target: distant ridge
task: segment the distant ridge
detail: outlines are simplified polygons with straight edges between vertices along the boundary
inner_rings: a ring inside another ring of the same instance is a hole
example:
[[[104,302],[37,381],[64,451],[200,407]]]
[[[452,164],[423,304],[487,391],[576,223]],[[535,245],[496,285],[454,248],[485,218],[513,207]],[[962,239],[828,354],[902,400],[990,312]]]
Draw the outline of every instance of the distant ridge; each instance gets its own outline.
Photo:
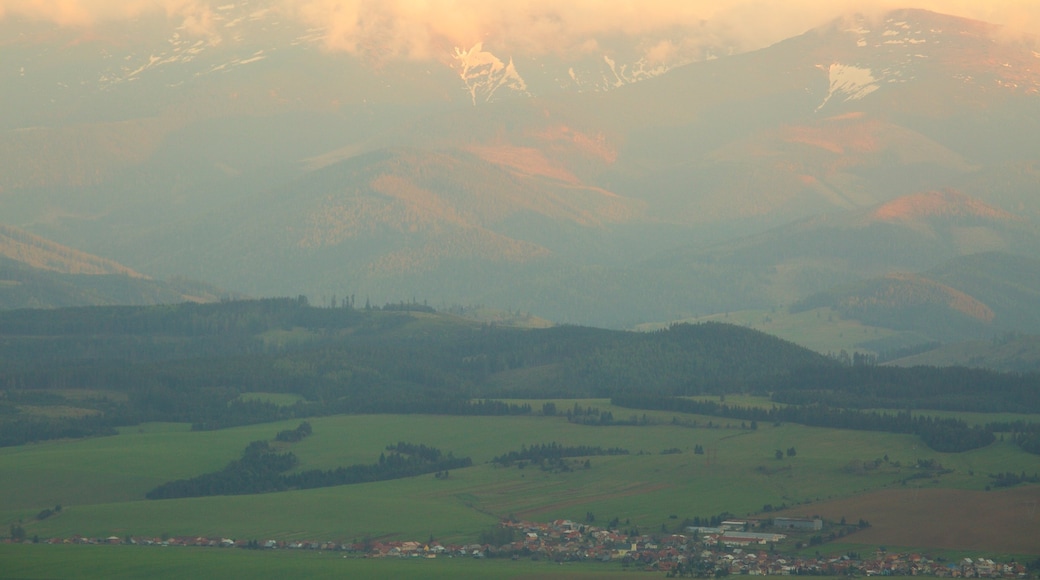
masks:
[[[929,351],[896,359],[887,363],[894,366],[912,367],[917,366],[965,366],[975,368],[985,368],[1005,372],[1040,372],[1040,335],[1016,335],[1012,334],[985,341],[968,341],[944,345]]]
[[[1040,261],[1028,257],[999,252],[988,252],[955,258],[936,268],[919,274],[895,273],[854,283],[816,294],[798,302],[790,308],[796,312],[822,307],[831,307],[843,316],[877,326],[901,330],[913,330],[943,342],[952,342],[968,339],[990,338],[1002,332],[1040,333],[1040,314],[1035,311],[1040,301]]]
[[[661,253],[630,268],[577,274],[567,286],[573,295],[583,294],[569,305],[573,312],[593,306],[605,311],[613,303],[626,303],[633,320],[677,320],[712,313],[795,304],[838,307],[848,290],[862,301],[874,294],[875,286],[903,288],[897,294],[907,298],[929,296],[928,304],[966,319],[972,330],[958,329],[952,336],[976,336],[980,325],[1032,320],[1032,314],[1016,315],[998,306],[981,290],[1016,271],[1014,267],[1003,267],[1014,256],[1031,255],[1040,245],[1040,232],[1030,223],[961,193],[922,193],[895,199],[895,207],[910,208],[894,220],[874,218],[888,202],[859,210],[830,213],[806,218],[765,232],[708,247],[698,243]],[[985,252],[1002,257],[987,264],[984,257],[978,266],[991,274],[968,291],[961,287],[971,268],[963,268],[949,278],[933,277],[926,272],[955,259]],[[1036,303],[1023,299],[1015,299],[1014,306],[1036,311]],[[641,287],[633,291],[627,283],[632,280],[642,280]],[[910,273],[931,280],[926,284],[919,278],[905,278]],[[1023,265],[1022,275],[1033,270],[1033,266]],[[884,278],[892,273],[902,273],[903,278]],[[1029,288],[1029,283],[1018,283],[1014,288]],[[951,303],[961,310],[949,310]]]
[[[881,221],[905,221],[929,217],[979,217],[991,220],[1022,221],[1022,219],[1008,212],[995,208],[956,190],[947,189],[940,191],[930,191],[904,196],[885,203],[872,212],[871,217]]]
[[[67,247],[12,226],[0,224],[0,255],[34,268],[67,274],[104,275],[109,274],[119,274],[134,278],[147,279],[148,277],[116,262]]]
[[[0,225],[0,309],[51,308],[75,306],[122,305],[145,305],[186,302],[213,302],[231,295],[208,284],[182,279],[158,281],[114,261],[69,248],[11,226]]]

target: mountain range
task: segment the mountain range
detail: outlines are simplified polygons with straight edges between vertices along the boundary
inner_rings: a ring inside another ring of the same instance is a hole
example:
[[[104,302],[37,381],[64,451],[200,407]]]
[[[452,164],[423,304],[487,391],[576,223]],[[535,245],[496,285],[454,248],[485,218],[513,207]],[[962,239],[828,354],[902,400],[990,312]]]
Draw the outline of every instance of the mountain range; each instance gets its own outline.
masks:
[[[436,305],[492,305],[568,322],[618,327],[749,308],[822,304],[876,321],[891,316],[852,309],[850,296],[927,295],[946,305],[928,317],[929,332],[950,341],[994,330],[1034,331],[1028,291],[1001,310],[991,294],[953,284],[939,270],[954,263],[985,280],[986,269],[1040,254],[1040,46],[1010,38],[993,25],[920,10],[901,10],[878,19],[851,15],[760,50],[736,54],[720,45],[652,66],[633,45],[603,53],[534,59],[497,54],[492,42],[445,50],[439,64],[390,61],[375,66],[318,49],[313,33],[274,18],[260,3],[240,2],[218,13],[231,40],[212,46],[170,31],[162,44],[113,44],[102,27],[91,39],[39,25],[22,29],[5,47],[0,143],[0,212],[6,225],[104,259],[92,260],[136,279],[186,277],[252,295],[356,295],[380,303],[418,298]],[[967,318],[943,331],[934,325],[951,309]]]

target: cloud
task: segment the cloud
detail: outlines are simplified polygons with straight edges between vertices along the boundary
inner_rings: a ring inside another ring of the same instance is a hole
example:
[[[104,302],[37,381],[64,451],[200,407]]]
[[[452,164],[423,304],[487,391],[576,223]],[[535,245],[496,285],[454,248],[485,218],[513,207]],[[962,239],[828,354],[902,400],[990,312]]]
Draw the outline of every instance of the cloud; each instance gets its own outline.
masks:
[[[103,24],[126,22],[139,17],[149,15],[165,16],[189,34],[214,40],[219,38],[213,24],[214,1],[210,0],[0,0],[0,19],[15,16],[35,21],[50,22],[62,27],[85,28]]]
[[[839,17],[856,13],[875,15],[898,8],[917,7],[1012,26],[1014,31],[1040,33],[1040,1],[1026,0],[791,0],[781,3],[771,0],[534,0],[507,2],[470,0],[285,0],[288,11],[309,25],[327,29],[326,48],[376,58],[427,59],[450,52],[455,47],[468,48],[479,42],[507,54],[532,56],[580,52],[590,46],[601,47],[605,38],[634,37],[645,39],[647,54],[654,59],[671,58],[710,44],[730,46],[739,51],[760,48],[798,34]]]
[[[1040,3],[1035,0],[790,0],[608,0],[336,0],[252,0],[251,10],[268,3],[285,17],[324,31],[324,48],[333,51],[343,51],[378,61],[442,59],[453,53],[455,47],[468,48],[480,42],[502,54],[535,57],[547,54],[573,54],[608,45],[611,39],[637,37],[648,55],[653,59],[677,58],[710,45],[733,47],[737,52],[763,47],[850,13],[880,14],[895,8],[922,8],[1007,25],[1012,32],[1040,34]],[[91,26],[98,23],[124,20],[147,14],[163,15],[191,34],[216,39],[220,30],[213,18],[219,7],[235,4],[236,0],[0,0],[0,18],[14,16],[52,22],[62,26]]]

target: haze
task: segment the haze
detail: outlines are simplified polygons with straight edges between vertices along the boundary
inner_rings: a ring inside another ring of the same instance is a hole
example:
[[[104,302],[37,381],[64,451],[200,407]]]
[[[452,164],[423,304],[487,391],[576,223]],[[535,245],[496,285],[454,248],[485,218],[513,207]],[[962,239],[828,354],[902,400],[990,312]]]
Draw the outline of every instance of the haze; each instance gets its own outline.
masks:
[[[469,48],[479,42],[511,56],[599,52],[615,37],[645,38],[642,48],[648,58],[664,61],[692,60],[689,56],[705,45],[724,45],[738,52],[761,48],[841,16],[852,14],[878,15],[895,8],[922,8],[1003,25],[1012,37],[1040,32],[1040,4],[1029,0],[984,1],[970,0],[916,1],[797,0],[783,3],[741,0],[718,1],[660,0],[650,2],[579,0],[564,3],[542,0],[515,2],[488,2],[477,0],[373,1],[355,0],[272,0],[251,6],[255,14],[273,13],[320,30],[324,47],[331,51],[345,51],[378,63],[391,59],[445,60],[455,47]],[[143,17],[165,18],[185,32],[216,45],[233,38],[233,25],[214,16],[236,7],[232,1],[166,0],[66,0],[46,3],[32,0],[0,0],[0,17],[8,20],[27,19],[87,30],[111,24],[132,25]]]
[[[172,577],[274,576],[288,570],[247,549],[279,548],[281,564],[294,566],[293,546],[337,551],[305,560],[350,577],[398,576],[391,554],[503,557],[505,567],[458,556],[432,576],[569,576],[656,566],[657,574],[818,573],[838,577],[873,573],[1037,578],[1036,520],[1022,512],[1039,501],[1040,422],[1040,1],[769,1],[181,0],[0,0],[0,474],[0,575],[111,578],[145,569]],[[146,545],[224,545],[209,567],[160,558],[199,552]],[[931,556],[970,553],[957,570]],[[39,538],[40,543],[98,542],[99,546],[17,546]],[[437,563],[409,557],[415,578]],[[736,538],[716,526],[759,530]]]

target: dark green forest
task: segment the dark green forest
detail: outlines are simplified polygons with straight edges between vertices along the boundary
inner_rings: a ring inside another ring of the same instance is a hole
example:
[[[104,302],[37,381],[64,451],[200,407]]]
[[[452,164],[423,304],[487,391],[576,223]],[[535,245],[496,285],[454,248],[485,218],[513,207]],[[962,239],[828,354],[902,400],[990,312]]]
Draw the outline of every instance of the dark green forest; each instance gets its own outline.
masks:
[[[386,446],[390,454],[382,453],[375,464],[357,464],[329,470],[312,469],[296,473],[286,473],[298,465],[298,458],[291,451],[280,453],[266,441],[252,441],[243,452],[241,458],[231,462],[220,471],[203,474],[192,478],[167,482],[147,492],[147,499],[159,499],[264,493],[300,489],[308,489],[391,480],[467,467],[473,465],[469,457],[457,458],[450,452],[445,454],[438,449],[424,445],[401,442]]]
[[[427,305],[398,303],[384,307],[355,308],[353,298],[331,307],[316,307],[299,297],[213,303],[134,307],[98,307],[0,312],[0,446],[46,439],[111,434],[116,427],[151,421],[184,422],[205,429],[345,413],[405,413],[502,415],[534,413],[530,404],[504,403],[500,399],[614,398],[619,405],[740,418],[914,433],[935,449],[951,451],[977,447],[991,441],[996,428],[979,430],[915,416],[868,414],[861,409],[925,410],[934,409],[1040,412],[1040,377],[960,368],[899,368],[879,366],[859,356],[847,364],[751,329],[718,323],[673,326],[656,332],[640,333],[571,326],[529,330],[481,324],[434,312]],[[687,409],[685,395],[757,393],[787,405],[778,417],[730,407]],[[23,412],[26,407],[63,405],[88,410],[75,416],[52,416]],[[300,400],[288,406],[240,395],[259,392],[293,394]],[[1023,448],[1034,449],[1031,437],[1022,437]],[[1015,433],[1035,432],[1024,426]]]

